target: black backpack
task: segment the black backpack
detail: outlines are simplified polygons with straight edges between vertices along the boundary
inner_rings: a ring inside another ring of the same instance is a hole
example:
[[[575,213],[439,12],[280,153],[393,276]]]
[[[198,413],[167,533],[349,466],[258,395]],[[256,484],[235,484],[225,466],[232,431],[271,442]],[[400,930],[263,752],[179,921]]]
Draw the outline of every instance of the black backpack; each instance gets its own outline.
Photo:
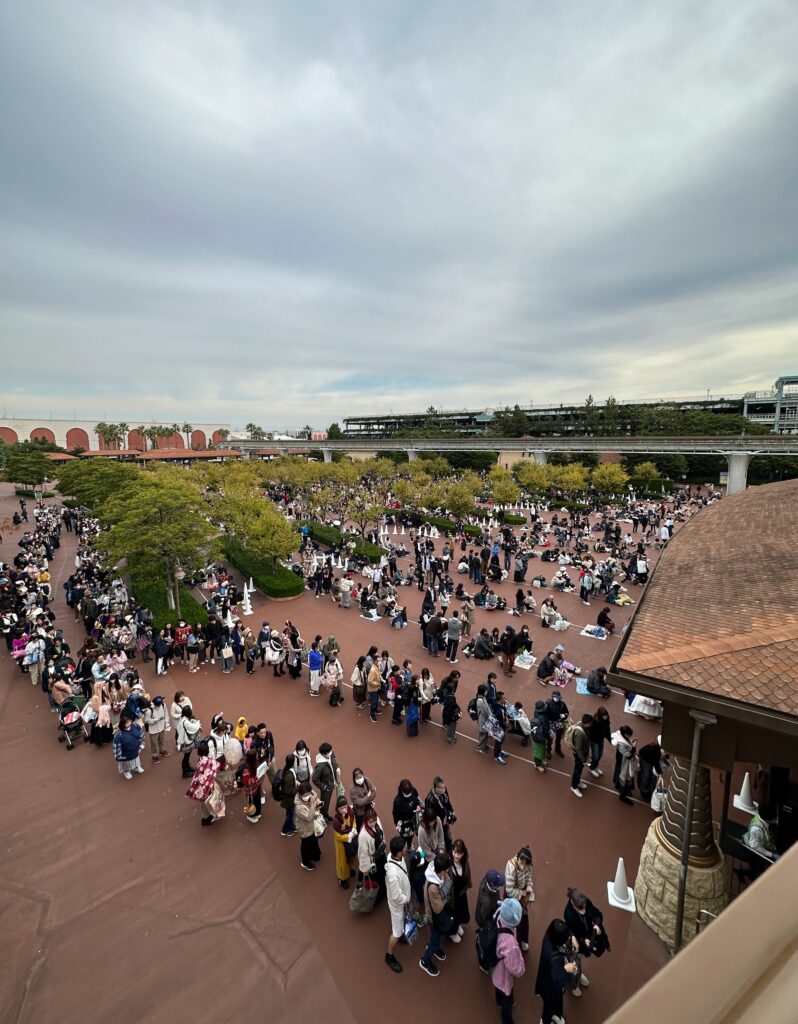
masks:
[[[275,801],[280,802],[283,797],[283,786],[284,770],[281,769],[276,772],[272,782],[272,796]]]
[[[468,703],[467,707],[467,711],[469,716],[472,720],[476,721],[478,717],[477,704],[476,698],[472,698]]]
[[[512,929],[505,927],[499,927],[498,919],[494,917],[477,930],[475,942],[477,955],[480,967],[485,971],[489,971],[499,963],[500,958],[497,954],[497,944],[499,935],[503,933],[511,933]]]

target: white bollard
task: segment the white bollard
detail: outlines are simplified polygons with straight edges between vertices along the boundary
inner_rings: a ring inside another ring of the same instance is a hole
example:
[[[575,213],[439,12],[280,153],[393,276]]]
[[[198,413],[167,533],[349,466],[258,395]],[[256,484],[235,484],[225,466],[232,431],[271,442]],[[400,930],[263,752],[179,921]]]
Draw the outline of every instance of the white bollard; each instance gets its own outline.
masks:
[[[631,912],[635,912],[636,908],[634,893],[632,889],[628,887],[626,878],[623,858],[619,858],[614,882],[607,881],[608,900],[611,906]]]
[[[405,534],[405,529],[404,524],[402,524],[401,529],[401,534],[399,535],[404,536]]]
[[[743,781],[740,793],[734,796],[733,801],[733,806],[737,809],[752,815],[756,813],[758,806],[753,800],[750,779],[750,773],[746,772]]]
[[[256,589],[254,585],[252,576],[250,576],[249,583],[247,589],[248,590],[250,594],[255,592]]]

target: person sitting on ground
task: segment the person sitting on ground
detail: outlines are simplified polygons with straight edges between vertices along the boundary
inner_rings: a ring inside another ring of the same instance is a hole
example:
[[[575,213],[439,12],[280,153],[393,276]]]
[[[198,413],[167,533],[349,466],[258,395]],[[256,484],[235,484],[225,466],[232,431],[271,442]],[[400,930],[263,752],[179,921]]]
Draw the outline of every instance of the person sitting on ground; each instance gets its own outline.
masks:
[[[586,684],[588,692],[593,695],[607,698],[611,696],[611,691],[607,681],[607,670],[605,666],[600,666],[591,670],[587,677]]]
[[[493,647],[490,636],[487,630],[483,628],[475,638],[473,654],[474,658],[478,660],[490,660],[494,655]]]
[[[767,867],[766,861],[775,861],[779,856],[772,833],[772,829],[776,822],[777,816],[776,808],[773,804],[762,802],[754,815],[743,838],[743,844],[753,852],[748,868],[735,870],[739,877],[755,881]]]
[[[597,619],[597,625],[607,631],[611,636],[614,632],[616,627],[614,622],[611,618],[609,613],[610,611],[608,604],[599,613]]]

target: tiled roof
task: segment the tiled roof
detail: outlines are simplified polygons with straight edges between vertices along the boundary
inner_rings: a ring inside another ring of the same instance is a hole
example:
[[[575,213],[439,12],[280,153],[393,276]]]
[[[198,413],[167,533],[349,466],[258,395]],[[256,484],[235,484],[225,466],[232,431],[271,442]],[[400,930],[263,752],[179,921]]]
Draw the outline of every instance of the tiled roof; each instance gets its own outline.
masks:
[[[704,509],[677,533],[662,556],[634,620],[616,669],[629,671],[788,714],[798,715],[798,479],[749,489]]]

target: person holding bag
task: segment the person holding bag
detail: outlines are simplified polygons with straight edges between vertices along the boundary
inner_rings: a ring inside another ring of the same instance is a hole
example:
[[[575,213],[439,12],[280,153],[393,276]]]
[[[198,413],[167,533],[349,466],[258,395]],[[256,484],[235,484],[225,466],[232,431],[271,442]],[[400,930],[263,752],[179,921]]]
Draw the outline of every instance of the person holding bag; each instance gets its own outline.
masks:
[[[441,950],[442,937],[456,935],[457,925],[451,906],[451,900],[453,889],[451,877],[451,857],[446,853],[437,853],[433,862],[428,865],[425,874],[424,899],[425,910],[430,926],[430,938],[419,962],[420,968],[431,977],[437,977],[440,971],[432,958],[444,963],[447,955]]]
[[[598,958],[611,950],[610,944],[603,924],[603,915],[581,890],[568,888],[568,901],[564,910],[564,920],[577,944],[579,954],[583,957],[594,956]],[[587,986],[588,980],[582,973],[578,983],[583,986]],[[576,987],[571,993],[578,997],[582,992]]]
[[[553,919],[550,924],[543,939],[535,988],[535,993],[540,996],[543,1002],[541,1024],[563,1024],[563,998],[565,991],[573,991],[578,989],[581,972],[577,940],[570,934],[567,924],[561,919]]]
[[[529,846],[523,846],[516,855],[507,862],[505,870],[505,886],[507,897],[518,900],[522,908],[522,918],[517,927],[517,937],[521,950],[525,952],[528,950],[529,928],[528,908],[530,903],[535,901],[532,872],[532,855]]]
[[[294,804],[294,819],[295,827],[300,836],[300,866],[307,871],[315,871],[316,864],[321,858],[321,852],[316,831],[316,818],[321,802],[318,796],[313,790],[309,781],[302,781],[298,787]]]
[[[405,840],[398,834],[390,839],[390,854],[385,869],[388,905],[390,910],[391,928],[385,960],[389,968],[396,973],[401,973],[403,969],[395,954],[396,946],[405,934],[405,920],[410,905],[412,893],[408,871],[404,861]]]
[[[335,843],[336,876],[340,887],[347,890],[350,884],[349,880],[356,870],[358,849],[357,840],[357,833],[354,810],[349,804],[345,795],[338,795],[336,803],[336,811],[333,821],[333,832]]]

